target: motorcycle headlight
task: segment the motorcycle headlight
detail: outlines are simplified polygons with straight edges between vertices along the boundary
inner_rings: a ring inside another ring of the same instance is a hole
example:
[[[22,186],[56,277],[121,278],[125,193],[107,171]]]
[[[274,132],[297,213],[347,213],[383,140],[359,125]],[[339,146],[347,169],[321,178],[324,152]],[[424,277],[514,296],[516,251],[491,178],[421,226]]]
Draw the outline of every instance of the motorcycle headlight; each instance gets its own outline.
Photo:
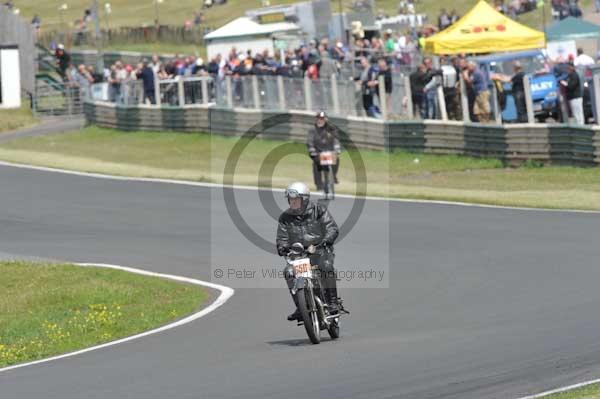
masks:
[[[546,95],[546,99],[555,99],[557,97],[557,93],[555,92],[551,92]]]

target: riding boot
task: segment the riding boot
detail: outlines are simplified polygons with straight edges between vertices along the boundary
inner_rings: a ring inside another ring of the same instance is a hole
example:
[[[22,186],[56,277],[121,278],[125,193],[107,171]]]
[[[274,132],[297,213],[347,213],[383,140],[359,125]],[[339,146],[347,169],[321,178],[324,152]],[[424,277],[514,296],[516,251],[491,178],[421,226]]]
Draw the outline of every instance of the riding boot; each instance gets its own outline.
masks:
[[[301,319],[301,315],[298,308],[298,300],[296,295],[292,294],[291,290],[290,289],[290,293],[294,302],[295,306],[295,310],[292,314],[288,315],[287,320],[291,321],[295,321],[295,320],[299,321]]]
[[[322,191],[323,189],[323,185],[320,167],[318,164],[318,158],[314,158],[316,159],[313,159],[313,175],[314,181],[316,188],[317,191]]]
[[[338,299],[337,286],[335,276],[327,276],[325,279],[325,300],[327,301],[330,313],[337,313],[339,309],[338,304]]]
[[[338,157],[336,164],[334,165],[333,166],[334,180],[335,184],[339,184],[338,176],[339,164],[339,159]]]

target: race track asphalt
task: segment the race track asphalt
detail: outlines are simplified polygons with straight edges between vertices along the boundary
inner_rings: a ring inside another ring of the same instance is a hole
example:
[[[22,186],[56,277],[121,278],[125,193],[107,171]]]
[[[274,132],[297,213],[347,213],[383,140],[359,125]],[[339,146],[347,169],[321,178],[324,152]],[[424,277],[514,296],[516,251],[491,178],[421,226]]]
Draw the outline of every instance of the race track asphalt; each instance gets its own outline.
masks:
[[[340,282],[342,296],[352,315],[343,320],[341,340],[310,346],[303,329],[285,321],[292,303],[282,281],[274,288],[239,288],[227,304],[192,324],[128,343],[61,360],[0,373],[1,399],[44,399],[283,398],[513,398],[600,376],[600,263],[599,214],[529,211],[368,200],[357,224],[337,246],[337,267],[371,265],[388,271],[389,288],[348,288],[349,282]],[[109,180],[1,166],[0,171],[0,253],[4,256],[30,256],[60,260],[111,263],[211,281],[211,268],[250,264],[283,267],[280,259],[252,245],[238,231],[226,212],[221,189],[157,183]],[[264,213],[255,191],[235,190],[236,197],[250,226],[264,237],[275,237],[275,222]],[[352,199],[337,199],[330,209],[336,218],[348,213]],[[275,195],[282,206],[281,193]]]

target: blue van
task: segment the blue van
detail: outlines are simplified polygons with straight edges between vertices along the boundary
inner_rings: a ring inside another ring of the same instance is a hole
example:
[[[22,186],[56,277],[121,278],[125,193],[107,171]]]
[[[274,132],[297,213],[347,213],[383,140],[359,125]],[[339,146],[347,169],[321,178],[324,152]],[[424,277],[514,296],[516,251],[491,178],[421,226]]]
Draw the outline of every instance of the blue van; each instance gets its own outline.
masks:
[[[495,54],[473,58],[488,80],[491,73],[498,73],[510,76],[514,74],[513,66],[516,61],[520,62],[525,73],[529,74],[534,113],[537,120],[544,121],[549,117],[558,120],[560,116],[559,97],[559,89],[557,77],[550,71],[546,67],[546,59],[542,51],[538,50]],[[514,99],[512,95],[510,83],[504,83],[503,86],[506,99],[506,104],[502,112],[502,118],[504,122],[517,122],[517,114]]]

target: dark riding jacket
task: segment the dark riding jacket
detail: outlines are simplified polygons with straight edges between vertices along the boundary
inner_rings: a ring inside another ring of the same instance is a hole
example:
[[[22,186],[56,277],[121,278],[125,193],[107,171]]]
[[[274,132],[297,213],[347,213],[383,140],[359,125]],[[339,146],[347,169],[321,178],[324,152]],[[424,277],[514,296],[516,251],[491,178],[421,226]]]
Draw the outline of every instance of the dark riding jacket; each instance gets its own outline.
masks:
[[[328,123],[321,127],[315,126],[309,134],[307,142],[308,151],[311,157],[316,157],[320,152],[331,151],[340,152],[341,148],[336,129]]]
[[[324,244],[332,249],[334,243],[338,236],[339,232],[338,226],[329,212],[324,206],[313,202],[310,202],[302,214],[294,214],[287,210],[280,216],[277,231],[276,244],[278,252],[280,256],[287,254],[292,244],[299,242],[303,244],[305,248],[311,245],[315,245]]]

